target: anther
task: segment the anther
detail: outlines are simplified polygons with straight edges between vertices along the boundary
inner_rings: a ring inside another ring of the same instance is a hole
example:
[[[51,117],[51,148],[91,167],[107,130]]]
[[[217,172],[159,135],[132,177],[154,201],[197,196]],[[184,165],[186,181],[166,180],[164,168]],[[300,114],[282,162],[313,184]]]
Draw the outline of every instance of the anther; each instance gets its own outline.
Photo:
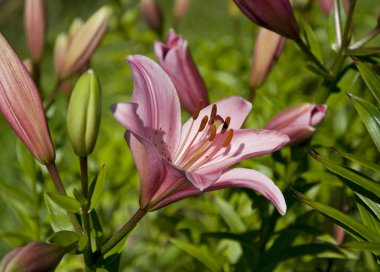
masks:
[[[210,142],[214,140],[216,135],[216,129],[217,129],[215,124],[213,124],[211,128],[211,131],[208,139]]]
[[[192,117],[194,121],[195,120],[198,118],[198,117],[203,105],[203,101],[201,98],[197,103]]]
[[[206,126],[206,125],[208,121],[208,117],[206,114],[202,119],[200,126],[198,130],[198,132],[202,132]]]
[[[223,124],[223,126],[221,132],[222,134],[226,132],[229,126],[231,118],[230,116],[227,116]]]
[[[214,122],[217,111],[217,107],[216,104],[213,104],[212,107],[212,109],[209,121],[209,125],[212,125]]]
[[[227,133],[227,135],[224,142],[222,146],[225,147],[226,147],[230,144],[233,137],[234,132],[233,129],[229,129]]]

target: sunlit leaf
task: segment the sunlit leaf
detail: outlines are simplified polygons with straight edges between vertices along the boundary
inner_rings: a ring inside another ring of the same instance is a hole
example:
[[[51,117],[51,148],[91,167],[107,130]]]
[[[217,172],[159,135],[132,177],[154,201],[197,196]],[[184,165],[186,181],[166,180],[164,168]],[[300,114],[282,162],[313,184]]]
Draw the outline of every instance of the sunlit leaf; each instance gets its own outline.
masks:
[[[57,204],[46,194],[45,195],[45,201],[47,208],[48,213],[50,217],[50,223],[54,232],[57,232],[67,230],[72,231],[73,227],[69,218],[66,211]]]
[[[49,198],[59,206],[63,209],[69,212],[74,212],[78,213],[79,212],[81,208],[81,204],[75,199],[71,197],[62,195],[57,193],[52,193],[48,192],[50,193],[46,193],[47,197]]]
[[[231,230],[233,232],[238,233],[246,231],[246,227],[240,217],[235,210],[229,203],[224,200],[220,198],[216,197],[215,200],[216,205],[218,208],[220,212],[220,214],[223,218]]]
[[[361,62],[357,61],[356,60],[355,64],[368,87],[371,91],[374,96],[377,100],[379,103],[380,101],[380,77],[371,69],[365,64]]]
[[[105,181],[106,173],[105,169],[105,165],[103,165],[99,172],[97,176],[91,184],[90,187],[90,205],[89,210],[91,211],[96,205],[99,201],[101,197],[104,190]]]
[[[376,242],[367,242],[353,241],[344,244],[340,246],[344,248],[349,248],[363,250],[367,250],[372,252],[376,254],[376,255],[380,255],[380,243]]]
[[[49,239],[49,241],[52,243],[60,244],[63,246],[67,246],[72,244],[78,241],[78,236],[75,232],[71,231],[61,231],[54,233]]]

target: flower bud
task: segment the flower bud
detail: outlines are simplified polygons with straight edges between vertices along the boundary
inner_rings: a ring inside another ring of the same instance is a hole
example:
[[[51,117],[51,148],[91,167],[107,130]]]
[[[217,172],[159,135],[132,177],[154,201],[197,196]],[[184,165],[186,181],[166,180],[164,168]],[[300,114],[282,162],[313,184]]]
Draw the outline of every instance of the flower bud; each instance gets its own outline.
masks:
[[[111,15],[111,9],[106,6],[101,8],[90,17],[76,33],[70,41],[67,49],[66,56],[63,63],[62,68],[58,76],[62,79],[66,78],[72,74],[84,65],[89,59],[105,32],[107,27],[108,21]]]
[[[185,14],[188,9],[189,5],[191,1],[192,0],[176,0],[174,8],[174,18],[177,22],[181,20]]]
[[[15,272],[19,271],[28,272],[49,271],[53,271],[57,267],[65,253],[65,249],[61,245],[55,244],[49,244],[41,242],[33,242],[23,247],[17,248],[12,251],[5,256],[2,261],[0,267],[0,271],[5,272]]]
[[[204,82],[193,60],[186,41],[182,37],[177,35],[174,30],[171,30],[165,43],[162,43],[158,41],[155,42],[155,53],[159,63],[172,80],[176,88],[181,104],[186,111],[192,114],[201,100],[204,106],[208,105],[209,103],[206,87]]]
[[[77,17],[77,18],[74,19],[70,26],[68,34],[68,39],[70,40],[74,39],[73,38],[79,30],[83,25],[84,23],[82,19]]]
[[[68,46],[68,38],[66,34],[62,33],[60,33],[57,37],[55,42],[54,53],[54,66],[55,72],[57,75],[61,74],[65,60]]]
[[[161,9],[156,0],[141,0],[141,11],[144,19],[148,26],[159,35],[163,34],[162,33],[163,27],[163,18]]]
[[[71,96],[68,108],[67,123],[68,134],[75,153],[81,157],[86,157],[93,151],[96,141],[98,133],[101,115],[101,92],[98,80],[93,71],[89,70],[81,76],[75,86]]]
[[[43,164],[48,164],[54,161],[55,153],[48,127],[44,110],[39,93],[29,73],[16,54],[3,36],[0,33],[0,111],[17,135],[34,156],[38,160]]]
[[[298,24],[294,16],[292,8],[289,0],[234,0],[235,3],[244,14],[251,20],[258,25],[273,31],[287,38],[295,40],[299,40],[300,30]]]
[[[303,141],[312,136],[315,130],[315,128],[324,118],[326,114],[327,109],[327,105],[319,105],[303,103],[289,108],[279,113],[274,117],[271,120],[266,127],[266,129],[279,131],[288,135],[290,139],[289,144],[295,144]]]
[[[43,54],[45,34],[45,15],[44,0],[25,0],[25,4],[24,19],[27,41],[31,57],[33,61],[37,62],[41,60]]]
[[[254,52],[250,82],[251,87],[256,88],[262,85],[274,64],[282,51],[284,45],[285,39],[281,36],[271,31],[261,27],[257,36],[256,41]]]

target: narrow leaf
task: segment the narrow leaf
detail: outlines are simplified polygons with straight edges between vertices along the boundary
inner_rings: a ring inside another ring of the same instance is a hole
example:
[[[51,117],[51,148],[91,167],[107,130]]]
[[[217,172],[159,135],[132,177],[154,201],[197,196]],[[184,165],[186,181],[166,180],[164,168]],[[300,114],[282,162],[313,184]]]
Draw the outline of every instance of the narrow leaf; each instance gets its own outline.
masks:
[[[372,252],[377,255],[380,255],[380,243],[368,242],[351,241],[340,246],[344,248],[349,248],[363,250],[367,250]]]
[[[380,77],[371,69],[365,64],[361,62],[357,61],[355,63],[363,79],[370,90],[379,103],[380,101]]]
[[[55,233],[49,238],[49,242],[59,244],[65,247],[78,241],[78,236],[75,232],[71,231],[60,231]]]
[[[199,261],[205,266],[212,271],[221,271],[221,267],[220,265],[210,253],[206,247],[202,246],[201,247],[193,245],[189,243],[176,239],[170,239],[170,242],[190,255]]]
[[[353,162],[355,162],[367,168],[377,172],[380,172],[380,166],[377,164],[370,161],[364,159],[360,156],[344,152],[339,150],[333,149],[335,152],[347,159]]]
[[[73,229],[70,219],[67,214],[67,212],[58,205],[46,194],[45,195],[45,201],[47,208],[48,213],[50,217],[50,223],[52,228],[54,232],[64,231],[65,230],[72,231]]]
[[[311,151],[310,153],[312,157],[318,161],[326,167],[326,168],[340,177],[343,177],[342,181],[354,191],[377,202],[380,202],[380,187],[378,183],[350,169],[348,169],[333,161],[321,155],[315,151]]]
[[[371,200],[360,195],[357,195],[357,206],[363,220],[364,224],[374,231],[380,235],[380,225],[379,218],[380,214],[379,209],[379,205]]]
[[[91,211],[96,205],[99,201],[102,195],[104,189],[106,173],[105,169],[105,165],[103,165],[94,181],[91,183],[90,190],[90,206],[89,210]]]
[[[354,219],[350,216],[336,209],[320,203],[314,201],[297,192],[295,192],[300,201],[311,207],[315,209],[319,212],[326,216],[340,226],[350,234],[359,240],[366,240],[374,242],[380,241],[380,236],[364,225],[360,222]]]
[[[46,193],[47,196],[54,202],[59,206],[65,210],[71,212],[77,213],[79,212],[81,208],[81,204],[75,199],[71,197],[62,195],[57,193]]]
[[[378,150],[380,151],[380,113],[377,107],[365,100],[360,98],[353,95],[349,95],[354,105],[354,106],[358,113],[361,120],[362,120],[371,136]]]

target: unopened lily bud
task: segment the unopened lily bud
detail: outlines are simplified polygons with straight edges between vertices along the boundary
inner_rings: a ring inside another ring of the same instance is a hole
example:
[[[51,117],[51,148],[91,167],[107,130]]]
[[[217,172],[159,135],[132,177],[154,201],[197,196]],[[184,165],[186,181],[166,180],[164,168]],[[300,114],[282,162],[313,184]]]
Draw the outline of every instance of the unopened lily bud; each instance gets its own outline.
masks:
[[[176,34],[174,30],[171,30],[165,43],[157,41],[156,40],[154,48],[156,56],[160,65],[170,77],[176,88],[181,104],[185,110],[192,114],[194,113],[200,101],[202,101],[203,106],[207,106],[209,103],[206,87],[204,82],[193,60],[186,41],[180,36]]]
[[[44,48],[45,30],[45,15],[44,0],[25,0],[24,20],[25,26],[26,36],[29,49],[32,60],[36,62],[40,61],[42,57]]]
[[[253,58],[252,69],[250,79],[250,87],[256,88],[262,85],[269,73],[274,64],[277,60],[284,46],[285,38],[271,31],[264,28],[260,28],[258,35],[257,35]]]
[[[174,17],[176,21],[177,21],[181,20],[184,16],[186,12],[187,11],[190,4],[191,0],[176,0],[174,8]]]
[[[97,78],[93,71],[91,69],[81,76],[75,86],[71,96],[68,108],[67,123],[68,134],[75,153],[81,157],[86,157],[93,151],[96,141],[98,133],[101,115],[101,89]]]
[[[57,37],[55,42],[54,53],[54,66],[55,72],[57,75],[61,74],[65,60],[67,52],[68,46],[68,38],[66,34],[62,33],[60,33]]]
[[[290,4],[289,0],[234,0],[235,3],[244,14],[251,20],[258,25],[273,31],[289,39],[298,40],[300,36],[300,30],[297,22],[294,16],[291,4]]]
[[[54,161],[55,153],[48,127],[44,110],[39,93],[29,73],[16,54],[3,36],[0,33],[0,111],[17,135],[38,161],[45,165]]]
[[[23,247],[17,248],[12,251],[5,256],[2,261],[0,267],[0,272],[16,272],[21,271],[26,272],[53,271],[57,267],[65,253],[65,249],[61,245],[55,244],[49,244],[41,242],[33,242]]]
[[[71,24],[69,29],[68,36],[69,40],[73,39],[73,38],[75,35],[83,25],[84,23],[82,19],[78,17],[76,18],[75,18]]]
[[[75,72],[85,64],[89,59],[105,32],[107,27],[108,21],[111,15],[111,8],[106,6],[101,8],[90,17],[79,29],[74,36],[70,41],[68,46],[64,63],[62,68],[58,76],[62,79],[66,78]]]
[[[318,105],[305,103],[294,106],[282,111],[272,118],[266,127],[266,129],[279,131],[289,136],[290,140],[289,144],[295,144],[301,142],[306,139],[311,137],[315,131],[315,127],[323,120],[326,114],[327,109],[327,105]]]
[[[148,26],[159,35],[163,34],[162,33],[163,27],[163,18],[161,9],[156,0],[141,0],[141,11],[144,19]]]

